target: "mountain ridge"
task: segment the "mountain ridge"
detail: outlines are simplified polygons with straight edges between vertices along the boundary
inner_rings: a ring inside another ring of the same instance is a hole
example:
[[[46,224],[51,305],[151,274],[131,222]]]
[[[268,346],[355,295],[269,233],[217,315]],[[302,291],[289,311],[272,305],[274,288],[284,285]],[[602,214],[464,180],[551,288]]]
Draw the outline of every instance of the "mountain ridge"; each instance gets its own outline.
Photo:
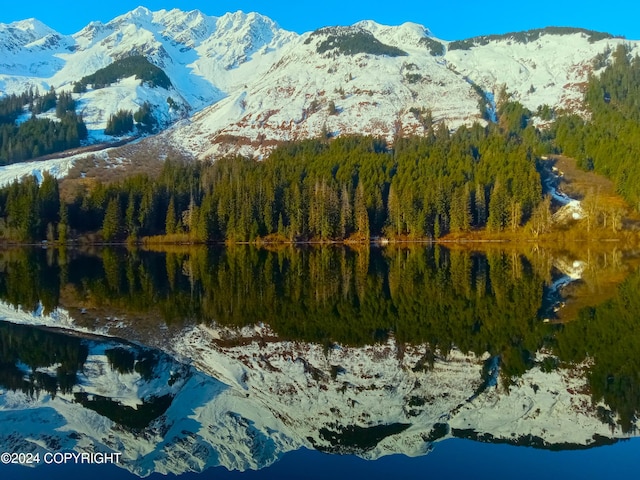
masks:
[[[283,30],[274,21],[258,13],[237,11],[217,17],[207,16],[200,11],[162,10],[153,12],[143,6],[105,23],[93,22],[71,36],[62,36],[35,19],[0,25],[0,53],[7,53],[0,63],[0,92],[18,93],[30,87],[70,89],[73,82],[127,55],[143,55],[166,72],[174,88],[161,91],[122,82],[107,89],[90,91],[77,97],[93,141],[104,141],[103,131],[108,117],[121,109],[136,110],[145,102],[152,103],[163,133],[140,143],[146,149],[149,143],[162,147],[168,143],[200,159],[234,153],[262,158],[278,143],[325,135],[368,134],[392,141],[398,135],[423,135],[426,130],[417,112],[430,112],[435,123],[445,123],[450,128],[485,121],[482,104],[491,111],[503,86],[510,96],[534,112],[545,105],[586,115],[582,101],[583,90],[590,73],[597,73],[593,58],[604,55],[620,42],[628,43],[637,53],[638,43],[583,29],[550,28],[467,39],[467,48],[451,48],[460,42],[437,39],[427,27],[411,22],[389,27],[367,19],[346,27],[328,27],[300,34]],[[332,45],[332,32],[341,31],[341,46]],[[14,37],[20,26],[31,32]]]

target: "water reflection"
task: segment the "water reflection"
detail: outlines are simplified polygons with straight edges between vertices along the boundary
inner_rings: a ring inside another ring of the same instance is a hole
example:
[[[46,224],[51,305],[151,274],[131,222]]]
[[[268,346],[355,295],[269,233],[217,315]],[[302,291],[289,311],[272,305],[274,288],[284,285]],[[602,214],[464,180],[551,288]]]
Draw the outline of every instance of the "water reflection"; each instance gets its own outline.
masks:
[[[238,327],[267,322],[280,337],[312,342],[362,345],[385,340],[392,334],[402,342],[417,343],[428,341],[435,347],[447,349],[452,345],[479,353],[498,350],[526,324],[537,318],[542,293],[549,271],[545,258],[533,260],[520,254],[456,252],[441,248],[422,248],[410,250],[353,250],[339,248],[269,251],[235,247],[229,250],[197,250],[179,253],[119,252],[104,249],[99,257],[76,253],[73,257],[49,258],[52,252],[36,251],[11,252],[0,265],[4,273],[0,278],[0,297],[10,304],[36,310],[40,304],[47,312],[62,304],[73,314],[82,313],[86,318],[135,317],[161,318],[166,324],[206,323],[214,321],[219,324]]]
[[[28,448],[58,448],[126,451],[127,468],[141,476],[153,472],[201,471],[216,465],[239,470],[263,468],[286,453],[303,447],[372,459],[394,453],[422,456],[441,440],[456,437],[557,449],[582,448],[608,443],[634,434],[640,399],[638,354],[640,339],[634,326],[640,312],[640,278],[632,253],[553,256],[544,251],[491,251],[484,253],[433,248],[352,250],[340,248],[268,251],[244,248],[158,252],[103,251],[98,254],[28,250],[3,251],[0,261],[0,318],[8,321],[70,327],[76,331],[115,335],[157,348],[153,349],[99,337],[70,335],[29,326],[0,323],[0,420],[4,426],[0,444],[8,452]],[[16,413],[30,411],[29,421]],[[565,315],[572,310],[577,313],[571,321]]]

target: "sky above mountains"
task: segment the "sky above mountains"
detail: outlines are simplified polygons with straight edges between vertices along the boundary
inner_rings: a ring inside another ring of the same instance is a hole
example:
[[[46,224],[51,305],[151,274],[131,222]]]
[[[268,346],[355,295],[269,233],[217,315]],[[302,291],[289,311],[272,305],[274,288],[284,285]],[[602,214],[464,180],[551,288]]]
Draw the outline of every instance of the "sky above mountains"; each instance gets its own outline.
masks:
[[[0,9],[0,24],[34,17],[63,34],[75,33],[94,20],[106,22],[141,5],[153,10],[178,8],[182,10],[198,9],[207,15],[218,16],[238,10],[249,12],[254,11],[270,17],[283,28],[300,33],[331,25],[349,25],[361,20],[373,20],[385,25],[396,25],[409,21],[419,23],[429,28],[436,37],[447,40],[461,39],[479,35],[524,30],[552,25],[579,27],[608,32],[631,39],[640,39],[640,24],[637,20],[637,4],[635,0],[608,2],[590,0],[576,1],[539,0],[532,2],[498,0],[491,2],[476,0],[405,0],[401,2],[385,2],[377,0],[323,0],[316,2],[295,2],[280,0],[176,0],[120,0],[116,2],[93,2],[89,5],[76,4],[68,7],[62,2],[33,0],[25,2],[9,2]]]

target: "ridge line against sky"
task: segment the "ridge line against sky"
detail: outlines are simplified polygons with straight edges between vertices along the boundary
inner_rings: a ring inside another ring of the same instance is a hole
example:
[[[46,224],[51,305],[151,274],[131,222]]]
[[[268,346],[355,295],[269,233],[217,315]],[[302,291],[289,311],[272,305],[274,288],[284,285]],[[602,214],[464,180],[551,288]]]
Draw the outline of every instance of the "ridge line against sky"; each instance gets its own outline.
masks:
[[[289,1],[267,0],[220,0],[214,3],[209,0],[119,0],[115,2],[102,2],[87,4],[78,3],[76,9],[48,0],[33,0],[24,2],[9,2],[0,9],[0,23],[8,23],[29,18],[36,18],[62,34],[74,34],[92,21],[107,22],[142,5],[153,11],[177,8],[184,11],[197,9],[210,16],[218,16],[239,10],[259,13],[269,17],[285,29],[301,33],[332,25],[350,25],[362,20],[372,20],[385,25],[398,25],[408,21],[421,24],[430,29],[434,36],[447,40],[463,39],[479,35],[496,34],[552,26],[565,26],[585,28],[623,36],[631,40],[640,40],[640,23],[636,1],[626,0],[614,2],[541,0],[526,3],[520,0],[485,2],[478,0],[406,0],[400,3],[371,0],[355,0],[347,3],[342,0],[325,0],[295,4]]]

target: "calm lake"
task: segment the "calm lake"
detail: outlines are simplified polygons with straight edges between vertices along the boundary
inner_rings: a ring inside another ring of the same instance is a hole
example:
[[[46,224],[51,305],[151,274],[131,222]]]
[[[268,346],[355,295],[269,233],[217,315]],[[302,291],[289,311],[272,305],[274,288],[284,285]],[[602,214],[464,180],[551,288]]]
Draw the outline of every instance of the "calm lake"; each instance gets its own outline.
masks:
[[[608,247],[555,251],[533,246],[506,249],[502,246],[480,249],[433,246],[369,248],[324,247],[261,249],[251,247],[172,249],[168,251],[16,249],[0,251],[0,453],[2,478],[76,478],[93,476],[122,478],[178,476],[182,479],[225,478],[461,478],[525,478],[553,477],[590,478],[637,473],[640,396],[640,252]],[[118,461],[98,465],[96,460],[116,453]]]

